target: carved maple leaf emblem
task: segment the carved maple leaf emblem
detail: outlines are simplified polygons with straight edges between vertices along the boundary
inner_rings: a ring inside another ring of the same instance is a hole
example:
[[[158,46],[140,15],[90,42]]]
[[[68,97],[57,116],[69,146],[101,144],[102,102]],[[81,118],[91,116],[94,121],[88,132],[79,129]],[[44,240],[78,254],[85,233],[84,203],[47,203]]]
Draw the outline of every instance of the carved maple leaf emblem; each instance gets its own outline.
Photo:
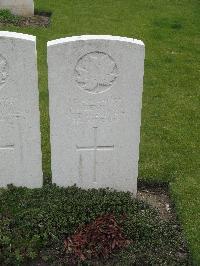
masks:
[[[88,54],[81,58],[78,63],[75,70],[76,80],[81,87],[87,91],[90,92],[96,93],[101,92],[106,90],[110,87],[117,77],[118,73],[117,65],[116,64],[112,58],[108,55],[104,53],[98,52],[94,52],[89,54]]]

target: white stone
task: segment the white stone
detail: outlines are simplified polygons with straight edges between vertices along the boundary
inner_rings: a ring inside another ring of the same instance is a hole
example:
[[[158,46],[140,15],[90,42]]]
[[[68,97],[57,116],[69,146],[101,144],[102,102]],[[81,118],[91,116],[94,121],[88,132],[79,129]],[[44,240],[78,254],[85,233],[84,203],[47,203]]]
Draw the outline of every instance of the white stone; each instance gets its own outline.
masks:
[[[24,186],[32,188],[42,186],[42,178],[41,148],[39,104],[38,85],[36,51],[36,38],[32,36],[23,34],[7,32],[0,32],[0,187],[4,187],[8,184],[13,184],[17,186]]]
[[[33,16],[34,14],[34,1],[32,0],[0,0],[0,9],[9,9],[13,14],[23,16]]]
[[[121,191],[130,191],[136,195],[137,185],[139,150],[143,82],[144,64],[144,42],[127,38],[108,36],[81,36],[52,41],[48,42],[48,60],[49,82],[50,110],[52,165],[53,182],[61,186],[69,186],[74,184],[83,188],[111,188]]]

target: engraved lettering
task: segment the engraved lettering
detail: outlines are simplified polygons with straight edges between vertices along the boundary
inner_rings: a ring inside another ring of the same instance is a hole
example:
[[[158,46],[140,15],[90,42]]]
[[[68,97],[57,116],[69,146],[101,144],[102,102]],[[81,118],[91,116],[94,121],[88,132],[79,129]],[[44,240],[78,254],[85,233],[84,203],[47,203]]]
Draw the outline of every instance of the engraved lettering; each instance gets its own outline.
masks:
[[[17,115],[15,114],[19,113],[16,102],[16,99],[12,97],[10,98],[4,97],[0,97],[0,117],[3,117],[9,115]]]
[[[90,99],[79,102],[77,98],[71,100],[69,101],[73,103],[72,105],[67,111],[67,115],[68,115],[73,118],[74,123],[78,123],[90,121],[95,122],[110,122],[120,120],[121,118],[125,113],[125,109],[123,101],[120,97],[115,97],[111,96],[99,101],[96,101],[95,104]]]
[[[6,81],[8,77],[8,64],[5,58],[0,54],[0,90],[3,87],[6,82]]]

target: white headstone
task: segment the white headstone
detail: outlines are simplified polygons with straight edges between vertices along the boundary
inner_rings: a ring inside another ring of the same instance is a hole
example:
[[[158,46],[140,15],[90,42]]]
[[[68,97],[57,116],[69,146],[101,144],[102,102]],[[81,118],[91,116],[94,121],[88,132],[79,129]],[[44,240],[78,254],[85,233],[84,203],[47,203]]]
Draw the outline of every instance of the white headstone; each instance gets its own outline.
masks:
[[[32,36],[23,34],[7,32],[0,32],[0,187],[5,187],[6,185],[11,183],[17,186],[24,186],[32,188],[42,186],[42,181],[41,149],[40,130],[39,107],[38,82],[36,59],[36,38]]]
[[[137,186],[140,133],[143,82],[144,62],[144,42],[127,38],[108,36],[80,36],[56,40],[48,42],[48,60],[49,82],[52,161],[53,182],[61,186],[69,186],[75,184],[83,188],[103,188],[108,187],[124,191],[130,191],[136,194]]]
[[[33,16],[34,14],[34,1],[32,0],[0,0],[0,9],[9,9],[13,14],[23,16]]]

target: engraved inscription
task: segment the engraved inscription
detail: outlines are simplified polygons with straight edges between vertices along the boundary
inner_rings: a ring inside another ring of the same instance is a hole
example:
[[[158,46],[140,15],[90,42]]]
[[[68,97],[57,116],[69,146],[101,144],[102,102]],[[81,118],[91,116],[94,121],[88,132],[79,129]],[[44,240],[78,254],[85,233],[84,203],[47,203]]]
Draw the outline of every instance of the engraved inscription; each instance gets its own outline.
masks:
[[[0,150],[13,150],[14,148],[14,144],[10,144],[8,145],[4,145],[0,146]]]
[[[15,115],[19,113],[19,107],[17,105],[17,99],[13,97],[7,97],[3,96],[5,97],[0,97],[0,117],[4,117],[10,115]]]
[[[71,102],[72,104],[67,111],[67,116],[68,114],[72,118],[74,123],[84,123],[89,121],[92,122],[110,122],[120,120],[123,115],[125,115],[125,107],[123,101],[120,97],[116,97],[110,96],[112,97],[106,97],[106,98],[95,102],[95,103],[91,100],[87,100],[81,101],[77,98],[71,99],[68,100],[70,101],[68,105],[69,107]]]
[[[0,89],[2,88],[6,81],[8,77],[8,64],[5,58],[0,54]]]
[[[118,69],[117,65],[112,57],[107,54],[102,52],[96,51],[97,52],[92,52],[85,55],[81,57],[78,61],[74,71],[75,79],[78,84],[80,88],[90,93],[100,93],[108,90],[116,79],[118,75]]]
[[[93,172],[93,182],[96,183],[97,181],[96,174],[97,156],[97,151],[109,151],[114,149],[114,145],[106,146],[101,146],[97,145],[97,132],[98,128],[96,127],[94,127],[94,145],[92,146],[81,146],[83,147],[76,145],[77,151],[93,151],[94,155]],[[82,180],[82,169],[83,165],[82,164],[82,156],[80,153],[79,162],[79,176],[81,182]]]

